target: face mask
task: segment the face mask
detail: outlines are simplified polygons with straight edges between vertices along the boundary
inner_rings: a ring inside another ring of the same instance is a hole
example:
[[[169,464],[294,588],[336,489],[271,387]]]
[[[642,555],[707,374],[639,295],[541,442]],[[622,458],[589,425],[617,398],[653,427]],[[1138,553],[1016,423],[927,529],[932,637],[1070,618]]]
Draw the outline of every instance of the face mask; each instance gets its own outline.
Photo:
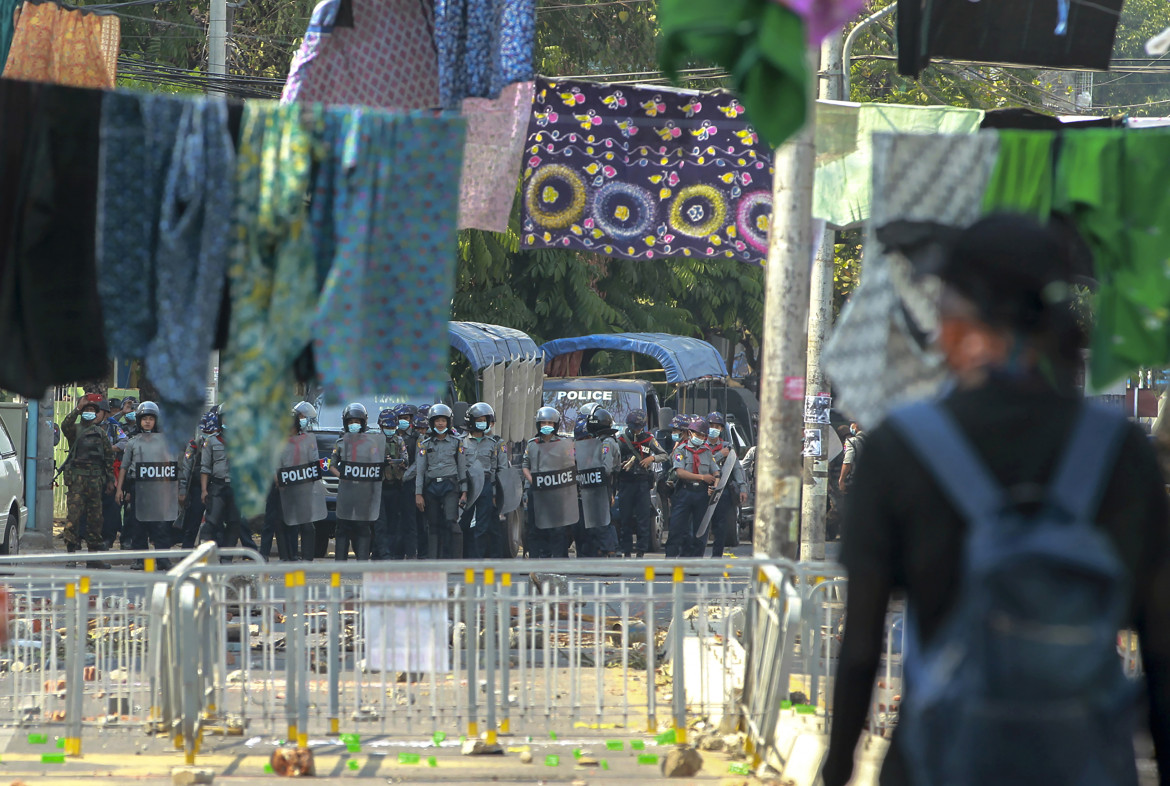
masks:
[[[488,426],[487,422],[476,422],[475,425],[476,430],[483,432],[485,432],[488,430]]]
[[[307,428],[308,424],[308,418],[299,418],[299,425],[302,430]]]
[[[87,411],[81,413],[81,418],[87,422],[94,421],[97,416],[94,412]]]
[[[349,433],[359,433],[361,430],[361,423],[351,423],[347,425],[347,429]]]
[[[716,439],[721,436],[721,430],[714,428],[709,428],[708,433],[709,438]]]
[[[550,425],[544,425],[540,427],[540,433],[545,436],[553,434],[555,430],[555,427]]]
[[[857,429],[855,426],[851,426],[850,429],[850,434],[854,436],[857,434]]]
[[[440,428],[436,427],[434,430],[436,434],[440,435],[444,435],[448,431],[447,427]]]
[[[388,428],[383,428],[382,431],[386,437],[395,435],[397,433],[396,430]]]
[[[135,422],[137,417],[135,412],[130,412],[125,415],[126,420],[131,422]]]
[[[410,421],[404,420],[398,420],[398,426],[399,430],[406,430],[410,428]]]
[[[700,437],[696,436],[692,436],[689,441],[692,446],[697,448],[704,444],[704,440]]]
[[[680,442],[681,436],[682,436],[680,432],[672,432],[672,437],[673,441],[677,443],[679,440]]]

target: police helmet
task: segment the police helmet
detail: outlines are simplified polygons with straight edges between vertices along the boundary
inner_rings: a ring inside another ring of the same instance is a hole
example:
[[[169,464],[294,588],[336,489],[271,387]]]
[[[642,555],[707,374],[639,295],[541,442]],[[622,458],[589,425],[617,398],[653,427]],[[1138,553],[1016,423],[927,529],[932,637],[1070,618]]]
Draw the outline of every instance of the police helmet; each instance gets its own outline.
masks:
[[[292,408],[292,412],[296,417],[311,420],[316,419],[318,414],[316,408],[310,403],[306,401],[301,401]]]
[[[100,411],[103,411],[107,413],[111,413],[111,405],[108,399],[102,399],[96,403]]]
[[[428,426],[428,422],[427,417],[430,407],[429,405],[422,405],[417,408],[413,422],[414,428],[421,429],[426,429]]]
[[[401,419],[412,421],[418,412],[418,407],[412,404],[404,403],[395,407],[395,414]]]
[[[582,405],[578,408],[578,416],[588,416],[599,406],[599,402],[589,402]]]
[[[493,408],[485,402],[476,402],[469,407],[466,414],[466,424],[469,431],[473,428],[474,422],[485,419],[489,426],[495,423],[496,417]]]
[[[398,417],[396,412],[396,408],[384,408],[379,413],[377,420],[378,425],[380,429],[386,429],[397,430],[398,424]]]
[[[607,410],[601,407],[594,407],[586,419],[586,425],[589,433],[594,436],[598,436],[612,434],[614,427],[614,420],[612,414]]]
[[[645,411],[641,409],[634,409],[629,412],[626,417],[626,424],[629,430],[636,433],[646,428],[647,424],[647,415]]]
[[[427,414],[427,424],[433,428],[435,419],[442,417],[447,418],[449,428],[453,425],[453,413],[451,408],[447,405],[443,403],[438,403],[429,407]]]
[[[593,437],[593,436],[588,429],[588,416],[578,416],[574,425],[574,439],[579,440],[587,439]]]
[[[708,423],[705,418],[696,415],[690,418],[687,427],[690,431],[702,436],[704,439],[707,437]]]
[[[158,420],[160,416],[160,410],[156,403],[152,401],[143,401],[138,406],[136,410],[136,415],[139,420],[143,417],[149,415],[153,415]]]
[[[366,430],[368,423],[368,412],[365,406],[359,402],[354,402],[346,406],[342,413],[342,422],[343,426],[347,426],[349,421],[356,420],[360,422],[363,431]]]
[[[726,421],[723,415],[716,411],[712,411],[705,418],[710,427],[719,426],[721,427],[726,425]]]
[[[200,430],[205,434],[211,435],[217,433],[221,427],[221,419],[218,407],[213,407],[203,416],[200,426]]]
[[[689,429],[689,416],[681,413],[675,415],[671,420],[668,427],[672,430],[685,430]]]
[[[561,415],[555,408],[548,406],[544,406],[538,409],[535,417],[535,421],[538,425],[545,422],[550,422],[554,424],[559,424],[561,420]]]

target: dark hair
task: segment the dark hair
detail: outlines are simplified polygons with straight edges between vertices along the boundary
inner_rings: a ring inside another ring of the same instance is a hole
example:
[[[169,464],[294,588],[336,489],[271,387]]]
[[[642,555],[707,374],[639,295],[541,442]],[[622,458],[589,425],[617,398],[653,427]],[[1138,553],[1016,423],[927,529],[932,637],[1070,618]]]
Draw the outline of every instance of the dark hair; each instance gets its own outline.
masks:
[[[957,235],[939,274],[941,279],[974,307],[980,319],[993,327],[1010,331],[1037,352],[1041,365],[1056,373],[1061,384],[1070,382],[1080,363],[1080,351],[1085,342],[1085,335],[1075,316],[1072,263],[1066,245],[1056,233],[1027,216],[1002,213],[986,217]]]

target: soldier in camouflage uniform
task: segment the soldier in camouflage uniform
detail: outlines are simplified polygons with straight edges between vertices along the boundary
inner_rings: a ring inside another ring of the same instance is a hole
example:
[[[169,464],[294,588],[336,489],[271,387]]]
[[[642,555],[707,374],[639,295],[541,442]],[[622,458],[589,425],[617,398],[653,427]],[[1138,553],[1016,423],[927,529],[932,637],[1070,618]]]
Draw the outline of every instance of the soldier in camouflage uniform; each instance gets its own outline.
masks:
[[[114,485],[114,452],[105,428],[98,420],[99,403],[83,397],[62,422],[62,431],[70,445],[70,454],[64,466],[63,477],[68,488],[67,499],[67,517],[64,534],[68,552],[78,552],[81,543],[80,522],[84,519],[86,523],[84,537],[90,552],[103,551],[105,547],[102,535],[102,495],[112,490]]]

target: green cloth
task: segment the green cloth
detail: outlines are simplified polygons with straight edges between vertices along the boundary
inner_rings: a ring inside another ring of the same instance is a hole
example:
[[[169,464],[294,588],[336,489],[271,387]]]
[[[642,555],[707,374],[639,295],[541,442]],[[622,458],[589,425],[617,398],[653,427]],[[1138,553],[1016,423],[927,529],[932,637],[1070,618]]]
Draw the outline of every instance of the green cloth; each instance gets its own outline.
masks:
[[[663,72],[676,83],[681,69],[692,66],[695,59],[720,65],[730,73],[734,89],[756,131],[769,146],[777,148],[803,126],[807,115],[809,81],[806,62],[806,34],[803,19],[774,0],[661,0],[658,11],[660,29],[659,61]]]
[[[1170,215],[1170,130],[1143,130],[1103,129],[1078,131],[1063,136],[1056,173],[1053,209],[1070,215],[1093,252],[1100,287],[1095,308],[1096,324],[1091,343],[1090,378],[1093,386],[1100,390],[1142,367],[1164,367],[1170,360]]]
[[[0,74],[3,73],[11,44],[15,33],[14,14],[17,8],[24,0],[0,0]]]
[[[1004,130],[999,133],[1000,142],[996,165],[984,196],[983,207],[985,214],[999,211],[1027,214],[1046,223],[1051,214],[1054,184],[1054,168],[1053,145],[1057,137],[1056,132]]]
[[[813,216],[827,221],[831,226],[842,229],[858,225],[869,218],[871,210],[871,187],[873,167],[872,135],[879,132],[925,134],[972,134],[978,131],[984,116],[984,111],[940,106],[916,106],[889,104],[863,104],[821,101],[816,103],[816,134],[817,156],[813,203]]]

